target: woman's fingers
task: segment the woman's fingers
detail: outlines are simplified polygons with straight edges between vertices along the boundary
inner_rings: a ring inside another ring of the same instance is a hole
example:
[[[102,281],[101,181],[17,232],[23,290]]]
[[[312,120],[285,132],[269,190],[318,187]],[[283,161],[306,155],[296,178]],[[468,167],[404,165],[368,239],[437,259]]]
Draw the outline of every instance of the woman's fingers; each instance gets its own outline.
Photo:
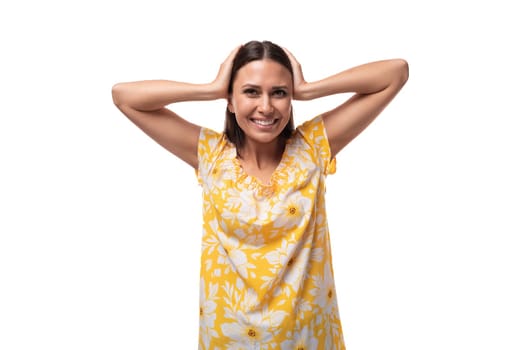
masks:
[[[221,95],[225,98],[227,98],[228,92],[228,87],[231,76],[232,70],[233,62],[241,46],[240,45],[230,52],[230,53],[220,66],[218,74],[216,78],[213,83],[213,84],[217,85],[219,90],[221,91]]]
[[[306,83],[303,76],[302,69],[300,64],[293,54],[287,49],[283,48],[290,60],[292,65],[293,71],[294,96],[295,95],[300,93],[301,86]]]

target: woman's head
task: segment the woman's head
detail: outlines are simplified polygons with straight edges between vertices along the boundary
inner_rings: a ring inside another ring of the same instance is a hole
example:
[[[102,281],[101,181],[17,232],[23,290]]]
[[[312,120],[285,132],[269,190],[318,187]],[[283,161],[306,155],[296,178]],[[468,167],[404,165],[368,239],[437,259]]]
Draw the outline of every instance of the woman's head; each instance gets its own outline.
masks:
[[[239,151],[245,145],[246,137],[252,138],[257,142],[267,143],[278,139],[283,142],[290,137],[294,128],[291,103],[293,84],[293,69],[289,57],[281,47],[268,41],[251,41],[240,47],[233,61],[232,71],[228,91],[228,106],[226,111],[225,134],[230,141],[235,144]]]

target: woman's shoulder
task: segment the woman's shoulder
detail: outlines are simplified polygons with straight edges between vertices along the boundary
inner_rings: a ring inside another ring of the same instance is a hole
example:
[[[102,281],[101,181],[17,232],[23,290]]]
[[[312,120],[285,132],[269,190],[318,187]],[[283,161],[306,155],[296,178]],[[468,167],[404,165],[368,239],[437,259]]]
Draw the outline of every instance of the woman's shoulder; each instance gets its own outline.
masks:
[[[310,144],[318,144],[319,138],[326,138],[326,134],[324,125],[322,115],[317,116],[304,122],[298,126],[295,131],[294,137],[299,138],[306,140]]]
[[[201,127],[199,139],[199,149],[203,148],[204,151],[208,151],[212,150],[216,148],[220,145],[228,142],[226,136],[223,132],[218,132],[212,129],[205,127]]]
[[[212,129],[204,127],[201,128],[198,145],[198,155],[200,161],[205,160],[210,161],[218,156],[222,152],[226,149],[232,147],[231,143],[228,140],[224,132],[218,132]]]
[[[296,145],[304,151],[308,152],[321,166],[327,174],[335,173],[335,159],[332,159],[329,142],[327,136],[322,115],[317,115],[317,116],[304,122],[296,128],[293,138]],[[302,144],[302,147],[299,147]]]

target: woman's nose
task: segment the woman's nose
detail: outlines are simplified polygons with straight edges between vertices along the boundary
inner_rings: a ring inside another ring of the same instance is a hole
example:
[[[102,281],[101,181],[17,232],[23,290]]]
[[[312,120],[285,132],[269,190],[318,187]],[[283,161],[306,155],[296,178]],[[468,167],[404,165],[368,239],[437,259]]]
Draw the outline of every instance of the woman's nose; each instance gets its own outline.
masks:
[[[263,96],[262,95],[259,106],[259,112],[265,115],[271,114],[273,111],[273,107],[272,102],[270,96],[265,96],[267,95]]]

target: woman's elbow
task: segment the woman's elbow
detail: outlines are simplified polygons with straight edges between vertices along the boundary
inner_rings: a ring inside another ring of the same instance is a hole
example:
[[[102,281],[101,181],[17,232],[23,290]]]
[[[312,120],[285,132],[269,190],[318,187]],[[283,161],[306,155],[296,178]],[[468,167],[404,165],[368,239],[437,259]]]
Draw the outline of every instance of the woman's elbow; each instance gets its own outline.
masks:
[[[114,85],[113,86],[111,92],[112,92],[112,96],[113,102],[117,107],[122,105],[124,102],[124,92],[125,88],[124,87],[125,83],[118,83]]]
[[[403,59],[396,59],[395,61],[398,80],[401,85],[403,85],[408,81],[409,75],[409,65],[407,61]]]

